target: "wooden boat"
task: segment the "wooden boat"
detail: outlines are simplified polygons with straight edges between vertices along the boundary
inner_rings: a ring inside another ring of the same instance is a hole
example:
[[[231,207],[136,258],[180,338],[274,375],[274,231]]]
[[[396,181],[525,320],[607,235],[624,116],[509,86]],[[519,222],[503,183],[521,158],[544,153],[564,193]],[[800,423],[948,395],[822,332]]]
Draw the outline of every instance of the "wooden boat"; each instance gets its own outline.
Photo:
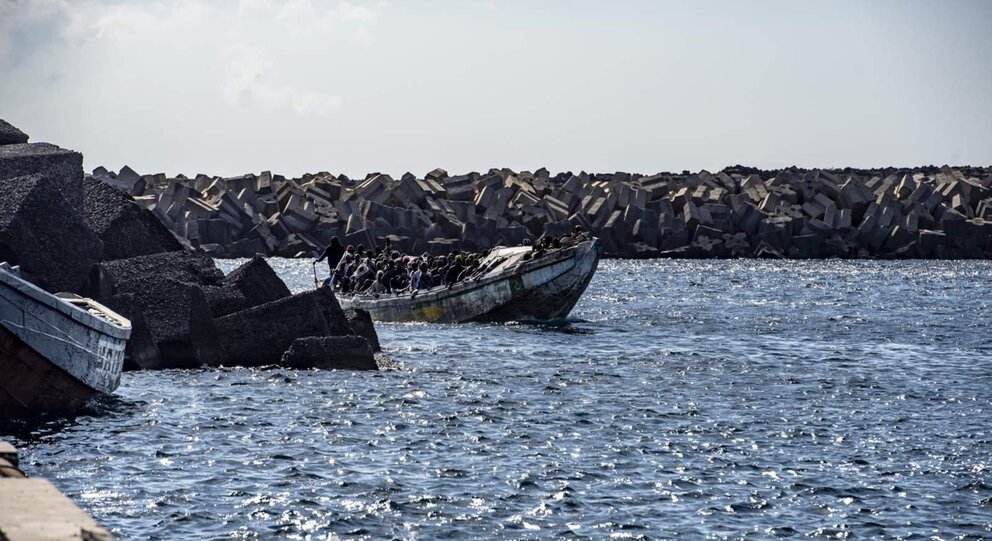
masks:
[[[131,331],[130,321],[91,299],[71,294],[51,294],[20,277],[16,267],[0,262],[0,419],[49,412],[65,412],[80,407],[98,393],[111,393],[119,386],[126,343]]]
[[[477,321],[504,321],[551,320],[565,318],[576,304],[588,285],[597,267],[599,256],[599,240],[592,239],[573,246],[553,251],[534,259],[525,258],[533,249],[528,246],[495,248],[482,261],[483,274],[450,287],[437,287],[415,294],[357,295],[340,299],[343,308],[360,308],[369,312],[373,320],[388,322],[432,322],[451,323]]]

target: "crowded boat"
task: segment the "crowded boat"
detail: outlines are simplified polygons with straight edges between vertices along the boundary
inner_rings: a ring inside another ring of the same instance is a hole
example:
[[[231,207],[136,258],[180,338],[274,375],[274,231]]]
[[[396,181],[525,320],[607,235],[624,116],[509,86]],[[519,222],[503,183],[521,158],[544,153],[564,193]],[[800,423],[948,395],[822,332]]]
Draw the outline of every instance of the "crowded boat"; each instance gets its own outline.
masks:
[[[322,282],[321,287],[329,287],[341,294],[399,295],[406,294],[414,295],[435,288],[444,288],[468,281],[475,280],[489,272],[498,262],[485,258],[492,250],[481,252],[471,252],[455,250],[443,255],[431,255],[427,253],[416,255],[403,254],[393,248],[387,237],[383,247],[369,248],[362,245],[343,246],[335,236],[314,264],[327,260],[330,273]],[[579,225],[569,234],[555,237],[544,235],[535,242],[525,239],[522,245],[530,247],[531,251],[523,256],[524,261],[535,259],[578,244],[590,238]]]

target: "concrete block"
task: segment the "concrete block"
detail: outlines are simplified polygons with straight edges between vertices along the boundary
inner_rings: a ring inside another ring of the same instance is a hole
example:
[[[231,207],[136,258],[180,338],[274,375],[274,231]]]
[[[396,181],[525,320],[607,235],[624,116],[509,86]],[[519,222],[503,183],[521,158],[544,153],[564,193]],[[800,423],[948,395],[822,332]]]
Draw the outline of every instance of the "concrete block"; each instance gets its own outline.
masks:
[[[976,207],[975,217],[981,219],[988,221],[992,221],[992,198],[988,198],[979,202]]]
[[[782,254],[786,253],[789,247],[789,242],[792,235],[792,218],[780,216],[773,216],[762,220],[759,226],[758,235],[759,242]]]
[[[84,204],[83,215],[85,224],[95,233],[102,243],[103,247],[100,259],[107,260],[123,259],[136,256],[171,251],[181,250],[182,246],[175,237],[152,213],[136,204],[130,196],[92,177],[87,177],[84,181]]]
[[[119,284],[147,277],[155,277],[202,286],[224,286],[224,274],[216,267],[212,258],[204,252],[177,251],[133,257],[126,259],[101,262],[94,266],[82,289],[84,294],[102,301],[119,293]]]
[[[416,179],[411,176],[403,179],[391,189],[391,197],[402,207],[417,207],[423,204],[427,196],[426,192]]]
[[[68,205],[68,209],[78,214],[83,207],[82,179],[83,181],[82,157],[80,153],[65,149],[46,143],[0,144],[0,179],[4,179],[39,174],[49,179]]]
[[[240,292],[246,300],[246,305],[242,308],[250,308],[291,296],[290,290],[269,265],[265,259],[260,257],[254,257],[229,273],[224,279],[224,285]]]
[[[381,204],[387,204],[391,197],[390,187],[392,183],[388,176],[384,175],[376,175],[358,184],[355,189],[355,195],[360,199],[372,201]]]
[[[684,229],[676,229],[660,228],[659,233],[660,238],[659,245],[659,249],[665,251],[677,250],[688,245],[690,239],[688,231]]]
[[[933,258],[940,257],[942,248],[946,247],[947,237],[944,232],[940,231],[926,230],[920,230],[918,233],[917,247],[920,256],[926,258]]]
[[[152,274],[141,276],[115,284],[114,295],[99,299],[107,305],[132,321],[133,334],[145,338],[128,342],[125,354],[133,366],[143,369],[193,368],[205,365],[216,365],[224,362],[225,354],[218,341],[209,305],[199,286]]]
[[[805,259],[820,258],[820,253],[819,248],[821,244],[821,238],[816,235],[800,235],[791,237],[788,253],[791,258]]]
[[[340,337],[305,337],[294,340],[282,356],[279,364],[284,367],[298,369],[337,369],[360,370],[378,370],[371,348],[366,340],[358,336],[342,336]]]
[[[857,229],[859,238],[863,245],[876,252],[881,248],[888,237],[890,232],[888,228],[881,225],[878,218],[874,215],[867,215]]]
[[[259,366],[278,363],[284,353],[297,338],[328,335],[328,327],[321,310],[313,296],[307,293],[302,293],[225,316],[214,320],[218,335],[228,355],[225,365],[240,366]]]
[[[900,250],[904,250],[908,245],[915,243],[917,236],[911,232],[900,226],[897,225],[891,228],[888,236],[883,243],[883,249],[888,252],[896,252]]]
[[[0,260],[21,266],[24,273],[37,285],[51,292],[78,292],[90,269],[103,249],[101,241],[83,221],[79,207],[73,208],[63,197],[63,185],[53,177],[36,174],[31,176],[0,179]],[[6,145],[0,149],[11,147],[16,145]]]
[[[732,217],[739,230],[752,237],[756,236],[758,232],[761,222],[769,215],[759,210],[750,200],[741,204],[736,211],[732,213]]]
[[[448,201],[473,201],[475,194],[474,179],[473,175],[461,175],[459,176],[442,178],[442,184],[446,192]]]
[[[802,233],[805,234],[812,234],[817,236],[821,239],[829,238],[834,233],[834,227],[829,223],[823,221],[817,218],[812,218],[808,220]]]
[[[29,138],[24,132],[0,118],[0,145],[21,144],[27,143]]]
[[[377,352],[381,351],[380,342],[372,320],[368,312],[361,309],[349,309],[343,312],[352,334],[359,336],[365,339],[371,347],[372,351]]]

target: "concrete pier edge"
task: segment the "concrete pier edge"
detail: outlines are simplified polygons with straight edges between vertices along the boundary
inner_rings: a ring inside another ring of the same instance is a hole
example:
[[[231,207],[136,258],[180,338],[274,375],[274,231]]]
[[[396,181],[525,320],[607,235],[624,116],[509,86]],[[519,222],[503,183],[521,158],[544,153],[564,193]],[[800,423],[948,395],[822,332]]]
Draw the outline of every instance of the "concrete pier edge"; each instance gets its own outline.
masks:
[[[6,441],[0,440],[0,541],[60,541],[65,540],[110,541],[115,538],[86,513],[45,479],[27,477],[19,468],[19,460],[16,448]]]

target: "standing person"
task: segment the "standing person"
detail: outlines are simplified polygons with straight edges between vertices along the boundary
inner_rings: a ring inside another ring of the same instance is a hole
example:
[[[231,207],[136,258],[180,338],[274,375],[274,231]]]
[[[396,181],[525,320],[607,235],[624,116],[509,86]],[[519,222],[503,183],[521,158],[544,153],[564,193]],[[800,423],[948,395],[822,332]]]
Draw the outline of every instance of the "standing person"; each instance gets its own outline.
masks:
[[[324,280],[323,286],[333,286],[334,275],[337,266],[345,251],[338,238],[334,236],[329,244],[321,255],[316,261],[318,263],[327,258],[329,269],[329,277]]]

